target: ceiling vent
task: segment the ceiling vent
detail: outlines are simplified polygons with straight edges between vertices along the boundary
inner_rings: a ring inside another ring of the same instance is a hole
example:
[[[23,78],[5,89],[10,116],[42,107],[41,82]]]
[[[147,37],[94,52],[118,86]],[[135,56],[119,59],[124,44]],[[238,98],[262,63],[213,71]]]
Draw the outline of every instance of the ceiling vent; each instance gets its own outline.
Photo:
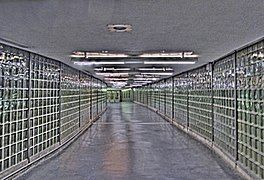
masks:
[[[132,31],[132,26],[127,24],[112,24],[110,25],[111,24],[107,25],[108,30],[111,32],[128,32]]]

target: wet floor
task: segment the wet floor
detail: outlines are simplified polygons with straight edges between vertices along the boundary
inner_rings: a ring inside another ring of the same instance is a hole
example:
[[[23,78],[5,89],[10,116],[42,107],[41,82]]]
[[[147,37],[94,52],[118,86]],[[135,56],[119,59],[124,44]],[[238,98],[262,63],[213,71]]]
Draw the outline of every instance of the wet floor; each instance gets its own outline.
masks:
[[[104,114],[102,118],[69,147],[60,154],[36,167],[18,179],[30,179],[35,180],[39,179],[44,180],[67,179],[71,180],[94,179],[102,180],[107,179],[131,179],[135,180],[150,179],[155,179],[159,180],[168,179],[178,179],[182,180],[193,179],[199,179],[203,180],[208,179],[221,179],[225,180],[232,179],[241,179],[238,175],[224,163],[221,159],[200,143],[194,140],[187,135],[171,125],[155,113],[142,106],[131,103],[117,103],[113,104],[109,104],[108,111]]]

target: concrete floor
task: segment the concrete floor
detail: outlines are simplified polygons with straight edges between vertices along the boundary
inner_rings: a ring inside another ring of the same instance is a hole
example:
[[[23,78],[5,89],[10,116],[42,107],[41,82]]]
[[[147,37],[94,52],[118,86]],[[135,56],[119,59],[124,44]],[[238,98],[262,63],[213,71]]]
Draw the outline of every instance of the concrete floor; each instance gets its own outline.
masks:
[[[107,113],[75,142],[68,148],[58,155],[34,168],[19,178],[22,179],[42,180],[47,179],[51,180],[58,179],[67,179],[71,180],[78,179],[96,179],[100,180],[109,179],[133,179],[137,180],[146,179],[155,179],[159,180],[168,179],[178,179],[182,180],[193,179],[202,179],[200,180],[211,179],[215,180],[221,179],[225,180],[232,179],[241,179],[238,174],[231,169],[216,155],[200,143],[194,140],[187,135],[171,125],[155,113],[139,105],[131,103],[118,103],[114,104],[110,104]]]

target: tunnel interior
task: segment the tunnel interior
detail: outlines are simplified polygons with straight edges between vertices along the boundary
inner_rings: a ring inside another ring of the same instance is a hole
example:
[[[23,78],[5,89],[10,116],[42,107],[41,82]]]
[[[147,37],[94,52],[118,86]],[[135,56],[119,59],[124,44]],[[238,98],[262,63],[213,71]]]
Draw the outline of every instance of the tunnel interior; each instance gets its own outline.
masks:
[[[208,0],[202,1],[182,0],[147,0],[143,1],[89,0],[62,1],[44,0],[40,1],[20,0],[0,0],[0,179],[184,179],[264,179],[264,40],[263,36],[264,6],[263,0],[253,0],[249,2],[238,0],[226,1]]]

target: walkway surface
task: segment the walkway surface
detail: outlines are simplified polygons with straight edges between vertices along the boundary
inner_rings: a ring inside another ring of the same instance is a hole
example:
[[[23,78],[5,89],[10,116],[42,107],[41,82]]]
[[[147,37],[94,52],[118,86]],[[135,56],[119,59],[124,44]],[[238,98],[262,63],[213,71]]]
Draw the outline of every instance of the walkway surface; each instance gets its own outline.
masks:
[[[88,130],[69,147],[58,155],[34,168],[19,178],[20,179],[45,180],[66,179],[70,180],[95,179],[101,180],[108,179],[133,179],[137,180],[146,179],[155,179],[159,180],[168,179],[178,179],[182,180],[193,179],[199,179],[203,180],[208,179],[216,180],[221,179],[225,180],[232,179],[241,179],[238,174],[231,169],[216,155],[203,145],[171,125],[155,113],[142,106],[131,103],[117,103],[115,104],[109,104],[108,110],[102,118]]]

